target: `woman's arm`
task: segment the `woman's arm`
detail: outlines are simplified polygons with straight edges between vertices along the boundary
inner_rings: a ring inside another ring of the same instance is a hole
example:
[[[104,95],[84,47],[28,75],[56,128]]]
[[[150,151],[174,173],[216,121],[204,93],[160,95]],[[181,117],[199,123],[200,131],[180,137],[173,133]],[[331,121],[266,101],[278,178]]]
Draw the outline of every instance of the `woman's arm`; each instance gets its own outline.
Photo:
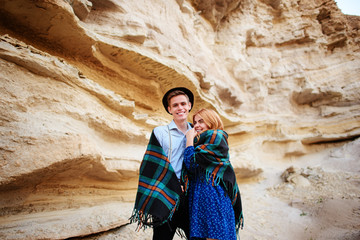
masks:
[[[186,169],[190,172],[188,173],[193,174],[197,166],[195,163],[194,158],[195,150],[193,146],[189,146],[188,148],[187,146],[184,152],[184,162]]]
[[[193,127],[192,129],[188,130],[186,134],[186,139],[187,139],[186,143],[186,147],[191,146],[193,146],[194,139],[197,134],[197,133]]]
[[[187,138],[186,144],[186,148],[184,152],[184,160],[185,166],[189,172],[190,173],[192,173],[196,170],[194,169],[198,166],[195,163],[194,158],[195,150],[193,145],[194,139],[194,138],[197,134],[197,133],[193,127],[192,129],[188,130],[186,134],[186,140]]]

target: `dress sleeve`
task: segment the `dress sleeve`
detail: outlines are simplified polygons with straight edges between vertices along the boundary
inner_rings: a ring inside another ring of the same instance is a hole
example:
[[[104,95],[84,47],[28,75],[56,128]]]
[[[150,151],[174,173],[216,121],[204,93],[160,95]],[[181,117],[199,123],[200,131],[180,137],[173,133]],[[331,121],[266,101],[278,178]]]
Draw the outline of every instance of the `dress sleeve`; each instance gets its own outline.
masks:
[[[184,163],[186,168],[190,173],[194,173],[195,169],[196,169],[197,165],[195,162],[194,153],[195,155],[195,150],[193,146],[189,146],[185,149],[184,154]]]

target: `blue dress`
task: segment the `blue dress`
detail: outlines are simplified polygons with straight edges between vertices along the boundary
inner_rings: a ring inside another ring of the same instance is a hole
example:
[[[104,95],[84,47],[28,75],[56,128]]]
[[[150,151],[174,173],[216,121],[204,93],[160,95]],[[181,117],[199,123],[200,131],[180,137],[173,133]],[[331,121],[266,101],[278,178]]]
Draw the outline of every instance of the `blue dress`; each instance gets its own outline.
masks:
[[[205,173],[197,171],[195,172],[197,165],[194,161],[194,155],[195,151],[193,146],[190,146],[185,149],[184,156],[184,163],[189,173],[189,187],[188,191],[189,201],[190,229],[190,235],[191,239],[206,238],[210,238],[222,240],[236,240],[235,219],[234,211],[229,197],[220,185],[212,185],[212,181],[207,182],[205,178]]]

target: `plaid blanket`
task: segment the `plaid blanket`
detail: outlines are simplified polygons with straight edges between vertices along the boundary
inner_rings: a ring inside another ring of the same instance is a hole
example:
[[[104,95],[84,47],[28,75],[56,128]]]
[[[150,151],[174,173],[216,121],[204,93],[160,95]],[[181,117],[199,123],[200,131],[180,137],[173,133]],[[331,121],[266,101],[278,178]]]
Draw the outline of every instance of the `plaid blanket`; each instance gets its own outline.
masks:
[[[180,195],[182,192],[180,183],[174,171],[166,154],[162,148],[153,131],[152,133],[143,160],[140,166],[139,179],[138,188],[133,212],[130,218],[130,223],[137,222],[139,228],[148,226],[155,227],[164,223],[170,219],[178,206],[180,199]]]
[[[243,227],[243,216],[240,192],[236,180],[235,173],[229,159],[228,136],[226,132],[221,130],[208,130],[202,133],[201,133],[199,138],[195,138],[195,161],[199,166],[199,171],[205,172],[206,179],[213,184],[222,186],[225,191],[231,199],[233,208],[235,213],[236,231]],[[187,176],[185,171],[182,176],[184,181],[187,182]]]

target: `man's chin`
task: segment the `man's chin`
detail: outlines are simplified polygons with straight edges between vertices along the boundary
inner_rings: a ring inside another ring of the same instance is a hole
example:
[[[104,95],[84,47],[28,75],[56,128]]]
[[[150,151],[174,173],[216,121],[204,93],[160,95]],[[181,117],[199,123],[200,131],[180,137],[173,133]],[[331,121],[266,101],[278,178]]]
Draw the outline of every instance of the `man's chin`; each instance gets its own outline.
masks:
[[[189,115],[186,114],[182,115],[176,115],[174,118],[174,119],[179,120],[186,120],[188,116]]]

